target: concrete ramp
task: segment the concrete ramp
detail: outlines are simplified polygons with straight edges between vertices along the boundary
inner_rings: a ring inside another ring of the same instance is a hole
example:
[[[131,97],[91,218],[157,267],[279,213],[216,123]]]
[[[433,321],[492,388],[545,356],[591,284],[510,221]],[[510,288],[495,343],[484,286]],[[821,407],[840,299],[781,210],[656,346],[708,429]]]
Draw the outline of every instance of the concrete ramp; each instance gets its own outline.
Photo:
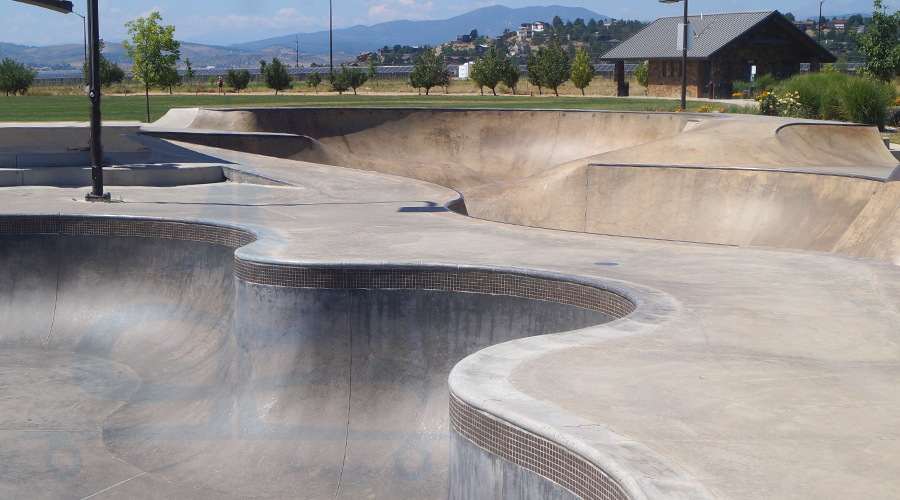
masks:
[[[859,254],[863,245],[879,243],[863,253],[893,262],[895,239],[892,232],[871,234],[892,202],[886,194],[873,197],[898,164],[873,126],[743,115],[569,111],[380,109],[291,109],[178,110],[176,114],[141,131],[161,138],[318,163],[400,175],[456,188],[462,193],[468,215],[484,219],[538,227],[627,236],[733,245],[750,245]]]
[[[881,181],[849,177],[805,174],[793,172],[708,168],[590,165],[577,161],[521,181],[484,186],[466,191],[465,201],[469,214],[481,218],[526,225],[605,234],[736,245],[749,245],[829,251],[867,204]]]
[[[172,131],[209,130],[239,132],[258,132],[305,135],[335,149],[360,156],[448,163],[471,169],[492,180],[509,180],[522,178],[574,159],[627,147],[680,133],[687,122],[687,116],[666,114],[565,111],[384,109],[366,109],[264,108],[260,109],[198,109],[189,126],[172,128],[165,125],[145,127],[144,131],[149,134],[161,129]]]
[[[900,266],[900,212],[900,182],[893,181],[885,183],[878,187],[877,191],[850,227],[835,244],[831,251],[851,255],[885,261]]]

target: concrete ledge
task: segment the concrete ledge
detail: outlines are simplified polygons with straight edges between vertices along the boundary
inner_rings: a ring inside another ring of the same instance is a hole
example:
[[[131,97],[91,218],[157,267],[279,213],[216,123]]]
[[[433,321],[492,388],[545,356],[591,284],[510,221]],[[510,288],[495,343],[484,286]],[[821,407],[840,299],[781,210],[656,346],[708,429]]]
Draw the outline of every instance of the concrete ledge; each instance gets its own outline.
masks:
[[[159,187],[216,183],[225,181],[222,165],[214,165],[189,164],[190,165],[154,165],[104,168],[104,184],[110,186],[150,186]],[[91,185],[91,167],[45,167],[0,169],[0,187],[21,186],[41,186],[74,187]]]

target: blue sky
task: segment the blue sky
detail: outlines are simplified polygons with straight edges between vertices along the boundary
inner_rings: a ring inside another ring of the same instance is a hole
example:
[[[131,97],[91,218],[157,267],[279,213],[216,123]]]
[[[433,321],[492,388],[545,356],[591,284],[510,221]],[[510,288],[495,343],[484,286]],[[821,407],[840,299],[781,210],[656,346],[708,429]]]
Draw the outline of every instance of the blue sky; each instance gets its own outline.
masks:
[[[186,40],[211,34],[220,34],[222,45],[272,37],[298,32],[314,32],[328,28],[328,0],[144,0],[122,1],[100,0],[101,37],[113,41],[123,39],[126,35],[123,23],[157,10],[162,13],[164,23],[176,25],[176,38]],[[512,8],[537,5],[562,5],[587,8],[600,14],[615,18],[649,20],[680,13],[682,4],[661,4],[656,0],[633,0],[553,1],[537,3],[533,0],[479,1],[467,0],[333,0],[334,26],[338,28],[361,24],[369,25],[398,19],[421,20],[449,18],[483,6],[504,5]],[[47,45],[82,42],[82,19],[74,15],[65,15],[10,0],[0,0],[0,18],[4,19],[0,33],[0,41],[29,45]],[[690,13],[709,13],[775,9],[796,14],[800,17],[815,16],[820,2],[805,0],[690,0]],[[854,12],[872,12],[872,0],[825,0],[822,14],[828,16]],[[85,0],[74,0],[76,13],[85,14]],[[886,0],[893,12],[900,4],[900,0]]]

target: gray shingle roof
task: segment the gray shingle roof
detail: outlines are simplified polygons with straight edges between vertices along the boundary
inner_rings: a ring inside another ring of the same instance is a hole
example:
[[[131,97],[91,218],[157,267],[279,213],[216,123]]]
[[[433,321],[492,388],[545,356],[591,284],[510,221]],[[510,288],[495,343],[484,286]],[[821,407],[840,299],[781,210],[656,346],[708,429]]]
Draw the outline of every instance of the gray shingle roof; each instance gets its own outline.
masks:
[[[688,59],[706,59],[773,14],[778,11],[759,11],[752,12],[713,14],[687,17],[694,26],[693,50],[688,51]],[[676,47],[678,25],[683,21],[683,16],[661,18],[646,27],[602,56],[601,60],[624,59],[656,59],[679,58],[683,55]],[[797,29],[797,36],[809,37]]]

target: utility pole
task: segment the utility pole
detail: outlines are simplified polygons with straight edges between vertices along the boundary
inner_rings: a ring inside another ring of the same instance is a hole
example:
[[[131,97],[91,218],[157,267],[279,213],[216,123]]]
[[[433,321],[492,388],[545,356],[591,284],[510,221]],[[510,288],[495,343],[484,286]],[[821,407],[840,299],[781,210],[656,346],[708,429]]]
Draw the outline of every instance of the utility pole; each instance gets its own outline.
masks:
[[[295,45],[296,61],[295,68],[299,68],[299,48],[298,35],[295,34]]]

